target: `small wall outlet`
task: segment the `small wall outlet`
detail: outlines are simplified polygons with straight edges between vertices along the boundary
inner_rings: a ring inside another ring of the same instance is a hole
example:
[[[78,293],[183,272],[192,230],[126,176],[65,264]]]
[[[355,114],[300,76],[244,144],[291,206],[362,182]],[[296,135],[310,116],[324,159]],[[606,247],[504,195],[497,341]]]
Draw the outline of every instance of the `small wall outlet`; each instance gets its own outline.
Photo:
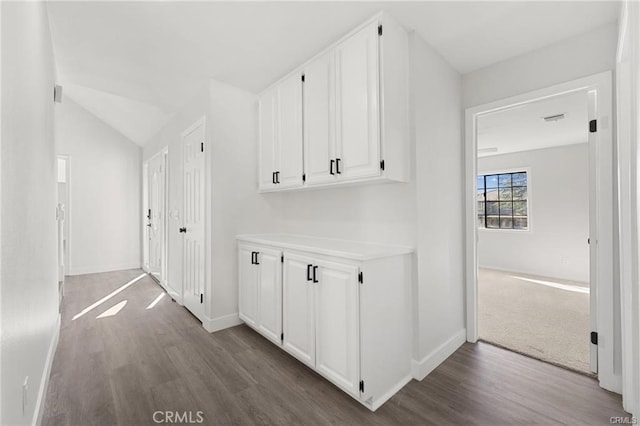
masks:
[[[27,408],[28,404],[28,391],[29,387],[28,383],[29,379],[29,376],[26,376],[23,383],[22,388],[22,408],[23,416],[26,415]]]

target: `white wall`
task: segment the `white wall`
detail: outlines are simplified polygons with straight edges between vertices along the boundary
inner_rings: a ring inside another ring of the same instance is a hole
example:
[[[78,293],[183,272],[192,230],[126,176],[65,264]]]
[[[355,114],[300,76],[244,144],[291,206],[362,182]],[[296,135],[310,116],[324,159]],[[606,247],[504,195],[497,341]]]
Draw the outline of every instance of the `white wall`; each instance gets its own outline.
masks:
[[[56,116],[56,132],[57,154],[69,156],[70,181],[68,185],[70,196],[70,205],[68,209],[69,243],[69,275],[92,273],[141,267],[141,218],[141,148],[124,136],[67,97],[59,107]]]
[[[617,38],[617,24],[609,24],[593,31],[504,61],[464,75],[463,80],[463,102],[465,107],[478,105],[501,99],[609,70],[614,69]]]
[[[462,132],[462,96],[461,77],[428,45],[417,35],[412,40],[412,58],[411,75],[416,146],[415,155],[416,167],[417,245],[417,292],[414,297],[418,323],[416,353],[418,377],[428,373],[466,340],[465,328],[464,239],[464,201],[463,180],[464,172]]]
[[[529,231],[512,231],[479,229],[478,252],[478,265],[484,267],[584,282],[589,282],[589,247],[587,243],[589,228],[588,145],[586,143],[560,147],[478,158],[478,175],[497,171],[529,169]]]
[[[2,70],[1,187],[1,287],[0,327],[1,378],[0,423],[4,425],[32,424],[37,416],[38,398],[44,389],[59,330],[57,298],[58,292],[57,274],[56,169],[53,92],[55,73],[50,33],[44,2],[23,3],[13,2],[2,2],[1,66]],[[27,375],[29,379],[27,405],[24,415],[22,411],[22,385]]]

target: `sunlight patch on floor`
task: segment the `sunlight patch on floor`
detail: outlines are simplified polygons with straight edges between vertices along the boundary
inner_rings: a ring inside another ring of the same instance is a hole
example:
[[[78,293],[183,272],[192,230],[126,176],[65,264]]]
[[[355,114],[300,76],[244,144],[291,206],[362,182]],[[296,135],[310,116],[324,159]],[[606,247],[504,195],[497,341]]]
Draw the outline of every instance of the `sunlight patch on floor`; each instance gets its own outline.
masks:
[[[148,274],[144,273],[139,276],[135,278],[101,299],[84,309],[73,317],[72,320],[75,320],[81,317],[95,308],[113,297],[126,289],[147,275]]]
[[[160,301],[165,295],[166,293],[163,292],[146,307],[146,311],[147,310],[154,308]]]
[[[587,294],[591,293],[589,287],[584,287],[571,285],[563,284],[555,282],[539,280],[528,278],[516,276],[509,276],[515,279],[529,282],[559,289],[569,291]]]
[[[124,308],[127,303],[127,300],[124,300],[119,303],[113,306],[105,311],[101,314],[96,317],[96,319],[104,318],[109,317],[115,316],[117,314]]]

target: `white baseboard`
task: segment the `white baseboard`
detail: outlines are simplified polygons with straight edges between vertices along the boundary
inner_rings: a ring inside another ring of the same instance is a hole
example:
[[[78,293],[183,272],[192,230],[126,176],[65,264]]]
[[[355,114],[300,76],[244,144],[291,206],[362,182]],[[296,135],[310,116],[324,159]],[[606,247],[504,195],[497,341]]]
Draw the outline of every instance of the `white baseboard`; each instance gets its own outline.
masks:
[[[408,383],[412,380],[412,376],[407,376],[395,385],[388,391],[376,400],[371,401],[371,399],[366,402],[364,401],[359,401],[371,411],[375,411],[404,387]]]
[[[34,425],[40,425],[42,422],[42,418],[44,411],[46,398],[46,394],[48,386],[53,361],[57,347],[60,333],[61,323],[61,315],[58,314],[55,327],[54,334],[51,340],[42,376],[40,381],[40,385],[34,413],[31,424]]]
[[[211,333],[235,326],[242,324],[242,322],[239,317],[238,313],[228,315],[224,316],[211,319],[212,318],[206,318],[203,322],[203,326],[207,331]]]
[[[70,267],[67,275],[80,275],[98,273],[118,271],[122,270],[137,269],[141,269],[141,264],[138,262],[134,263],[130,263],[115,265],[98,266],[76,267]]]
[[[466,329],[461,329],[446,341],[431,352],[420,361],[412,360],[412,374],[413,378],[419,381],[423,380],[426,376],[458,349],[462,344],[466,342]]]
[[[622,393],[622,375],[607,375],[599,373],[598,376],[599,386],[607,390],[618,394]]]

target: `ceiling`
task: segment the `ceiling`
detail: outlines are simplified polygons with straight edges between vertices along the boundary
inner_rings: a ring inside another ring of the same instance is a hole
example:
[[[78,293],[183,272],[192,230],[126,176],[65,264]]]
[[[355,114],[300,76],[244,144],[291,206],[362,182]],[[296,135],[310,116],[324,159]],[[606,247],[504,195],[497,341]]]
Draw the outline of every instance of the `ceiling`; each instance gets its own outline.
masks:
[[[586,90],[569,94],[561,95],[480,116],[477,123],[478,135],[478,153],[479,157],[497,155],[583,143],[588,142],[588,96]],[[555,121],[545,121],[544,117],[555,116],[563,113],[565,118]]]
[[[518,2],[324,2],[77,2],[51,1],[48,5],[54,48],[60,84],[76,86],[64,93],[112,125],[141,145],[160,128],[164,120],[177,110],[211,78],[257,93],[379,10],[386,10],[408,28],[413,29],[435,48],[456,70],[463,74],[588,31],[616,20],[619,6],[618,2]],[[99,97],[113,101],[105,103]]]

